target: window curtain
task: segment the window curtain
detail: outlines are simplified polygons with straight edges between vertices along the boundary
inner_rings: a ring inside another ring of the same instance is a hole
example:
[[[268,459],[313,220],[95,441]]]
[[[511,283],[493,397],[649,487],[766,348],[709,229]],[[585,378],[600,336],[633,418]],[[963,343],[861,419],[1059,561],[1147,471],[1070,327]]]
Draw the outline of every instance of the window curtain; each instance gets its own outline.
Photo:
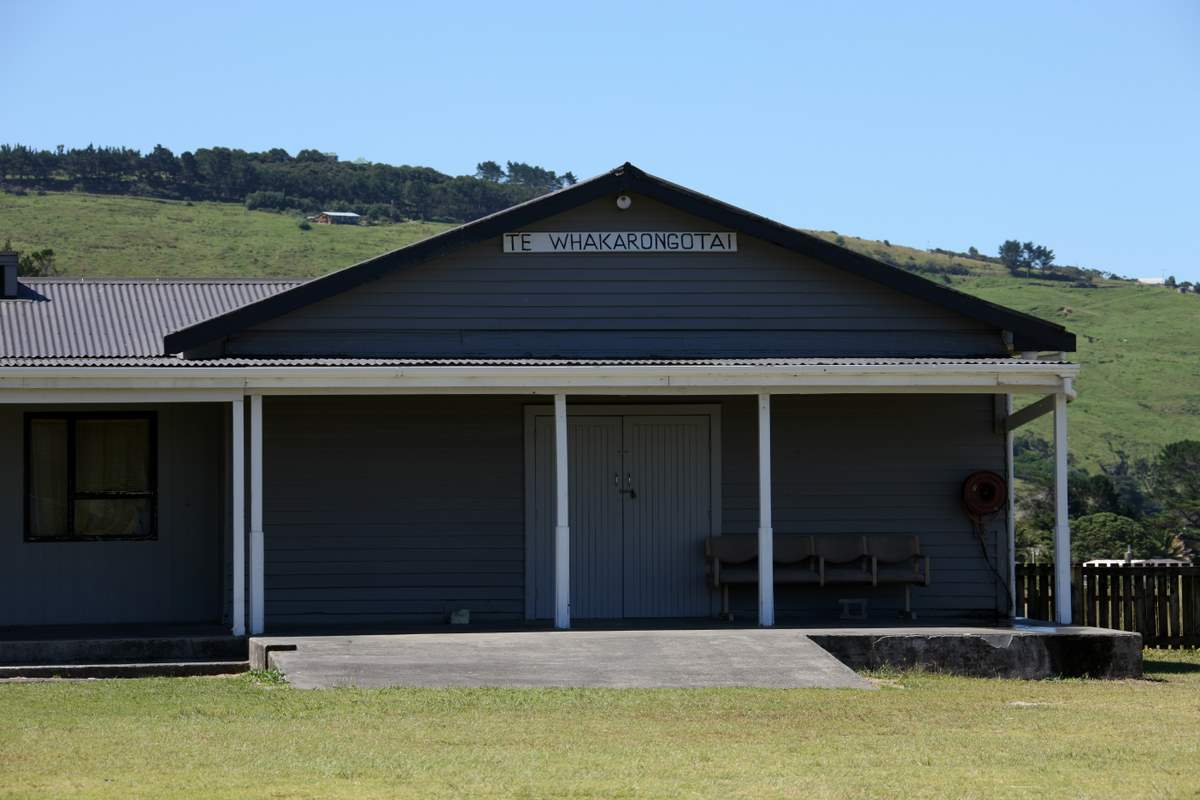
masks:
[[[76,493],[83,494],[109,492],[148,492],[147,458],[148,436],[148,422],[143,419],[79,419],[76,428]]]
[[[100,498],[80,498],[75,501],[75,534],[83,536],[133,536],[143,534],[148,528],[149,499],[145,498],[119,497],[120,493],[149,491],[148,461],[149,425],[145,419],[79,419],[76,428],[76,495],[113,493],[119,496]]]
[[[31,535],[40,538],[67,536],[68,482],[67,421],[62,419],[36,419],[31,422],[30,437],[31,456],[29,481],[30,485],[29,519],[28,526]]]

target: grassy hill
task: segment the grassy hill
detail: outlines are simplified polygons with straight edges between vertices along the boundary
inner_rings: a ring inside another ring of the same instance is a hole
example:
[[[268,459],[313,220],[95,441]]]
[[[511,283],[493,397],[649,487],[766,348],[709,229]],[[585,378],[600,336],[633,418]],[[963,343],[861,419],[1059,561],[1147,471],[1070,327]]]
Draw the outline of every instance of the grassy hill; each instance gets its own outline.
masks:
[[[1078,350],[1073,358],[1082,364],[1078,399],[1070,408],[1069,447],[1081,465],[1091,468],[1116,461],[1121,450],[1131,458],[1151,457],[1165,444],[1183,439],[1200,439],[1200,295],[1181,295],[1165,287],[1142,286],[1126,281],[1096,279],[1094,288],[1077,287],[1065,282],[1012,277],[1004,267],[991,262],[843,236],[844,245],[869,255],[887,257],[899,264],[929,264],[936,268],[967,267],[968,275],[927,276],[979,297],[1063,324],[1078,336]],[[1049,439],[1050,416],[1027,427]],[[815,232],[832,241],[839,235],[832,232]]]
[[[448,228],[447,224],[418,222],[372,226],[313,225],[309,231],[299,229],[297,216],[263,211],[247,211],[241,204],[169,201],[118,196],[65,193],[30,194],[22,196],[0,193],[0,244],[8,237],[19,252],[50,247],[55,251],[57,264],[64,274],[83,277],[152,277],[241,276],[274,277],[314,276],[405,245]]]
[[[1063,282],[1016,278],[992,262],[844,236],[844,246],[900,264],[968,272],[931,276],[967,293],[1065,324],[1079,336],[1078,360],[1083,364],[1079,400],[1072,406],[1070,440],[1077,461],[1090,468],[1115,461],[1118,450],[1134,458],[1152,456],[1163,444],[1185,438],[1200,439],[1200,297],[1121,281],[1097,281],[1095,288],[1079,288]],[[175,202],[122,197],[54,193],[22,196],[0,194],[0,242],[8,236],[18,250],[53,247],[64,274],[82,276],[315,276],[445,230],[446,224],[410,223],[364,227],[320,226],[301,231],[294,216],[246,210],[237,204]],[[1032,430],[1048,434],[1049,419],[1031,425]],[[837,233],[815,232],[833,241]]]

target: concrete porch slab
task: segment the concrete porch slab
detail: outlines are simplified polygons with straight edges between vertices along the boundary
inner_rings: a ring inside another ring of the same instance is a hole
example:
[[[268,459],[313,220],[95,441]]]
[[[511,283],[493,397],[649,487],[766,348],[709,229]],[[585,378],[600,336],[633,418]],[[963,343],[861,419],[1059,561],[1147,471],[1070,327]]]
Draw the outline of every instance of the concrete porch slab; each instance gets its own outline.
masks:
[[[251,640],[251,665],[277,667],[292,685],[300,688],[413,686],[420,687],[556,687],[649,688],[757,687],[772,688],[873,688],[869,683],[798,631],[783,629],[546,631],[479,632],[344,636],[258,637]]]

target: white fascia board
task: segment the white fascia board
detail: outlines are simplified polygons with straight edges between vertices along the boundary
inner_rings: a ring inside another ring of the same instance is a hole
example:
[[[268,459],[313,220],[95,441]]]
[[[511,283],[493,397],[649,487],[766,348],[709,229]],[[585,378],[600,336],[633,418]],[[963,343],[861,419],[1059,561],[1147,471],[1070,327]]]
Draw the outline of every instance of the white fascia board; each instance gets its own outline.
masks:
[[[584,366],[291,367],[138,367],[114,368],[25,367],[0,370],[0,403],[12,395],[67,390],[132,390],[223,401],[235,393],[253,391],[267,394],[353,391],[479,393],[507,392],[541,394],[557,391],[624,392],[693,392],[755,393],[766,386],[779,393],[896,392],[1059,392],[1079,373],[1077,364],[1025,364],[1015,367],[980,364],[941,366],[919,364],[855,365],[776,366]]]

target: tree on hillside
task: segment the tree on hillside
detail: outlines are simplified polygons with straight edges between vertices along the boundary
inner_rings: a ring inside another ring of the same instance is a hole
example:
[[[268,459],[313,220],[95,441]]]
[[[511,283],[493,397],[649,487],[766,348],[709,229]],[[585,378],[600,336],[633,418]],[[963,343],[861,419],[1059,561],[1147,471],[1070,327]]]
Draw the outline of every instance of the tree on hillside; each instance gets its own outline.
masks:
[[[55,262],[55,255],[53,250],[49,248],[27,253],[18,257],[18,275],[22,277],[47,277],[55,275],[58,271]],[[11,240],[6,239],[0,251],[13,251]]]
[[[495,161],[482,161],[475,176],[449,176],[427,167],[397,166],[357,159],[342,162],[336,154],[305,148],[293,158],[282,147],[256,152],[224,147],[202,148],[176,156],[161,144],[144,155],[130,148],[89,146],[85,148],[40,150],[21,145],[0,144],[0,181],[26,188],[69,190],[80,188],[99,193],[147,195],[172,199],[242,202],[253,208],[314,210],[319,207],[355,211],[376,220],[418,219],[464,221],[484,216],[576,182],[575,176],[524,163],[510,161],[508,172]]]
[[[1200,530],[1200,441],[1185,440],[1165,445],[1150,470],[1150,485],[1153,496],[1161,508],[1164,516],[1175,526],[1195,531]]]
[[[1021,243],[1017,240],[1010,239],[1002,243],[999,248],[999,256],[1001,261],[1013,275],[1019,275],[1021,269],[1025,271],[1026,277],[1030,277],[1032,269],[1046,270],[1052,267],[1055,259],[1055,252],[1047,247],[1030,242]]]
[[[553,191],[574,184],[576,180],[574,175],[569,172],[562,176],[558,176],[554,171],[521,162],[507,161],[507,178],[509,184],[527,187],[537,191]]]
[[[1030,265],[1036,269],[1041,270],[1045,270],[1052,267],[1055,259],[1055,254],[1053,250],[1041,245],[1037,245],[1032,242],[1026,242],[1023,246],[1025,258]]]
[[[502,183],[507,177],[505,171],[497,162],[489,160],[489,161],[480,162],[477,166],[475,177],[481,180],[494,183]]]
[[[1021,243],[1016,240],[1006,240],[1000,245],[998,254],[1002,264],[1008,268],[1011,273],[1016,274],[1021,268],[1025,266],[1023,256],[1023,249]]]
[[[160,185],[172,182],[176,179],[179,173],[179,164],[171,150],[158,143],[151,152],[142,158],[138,171],[143,180],[152,185]]]

